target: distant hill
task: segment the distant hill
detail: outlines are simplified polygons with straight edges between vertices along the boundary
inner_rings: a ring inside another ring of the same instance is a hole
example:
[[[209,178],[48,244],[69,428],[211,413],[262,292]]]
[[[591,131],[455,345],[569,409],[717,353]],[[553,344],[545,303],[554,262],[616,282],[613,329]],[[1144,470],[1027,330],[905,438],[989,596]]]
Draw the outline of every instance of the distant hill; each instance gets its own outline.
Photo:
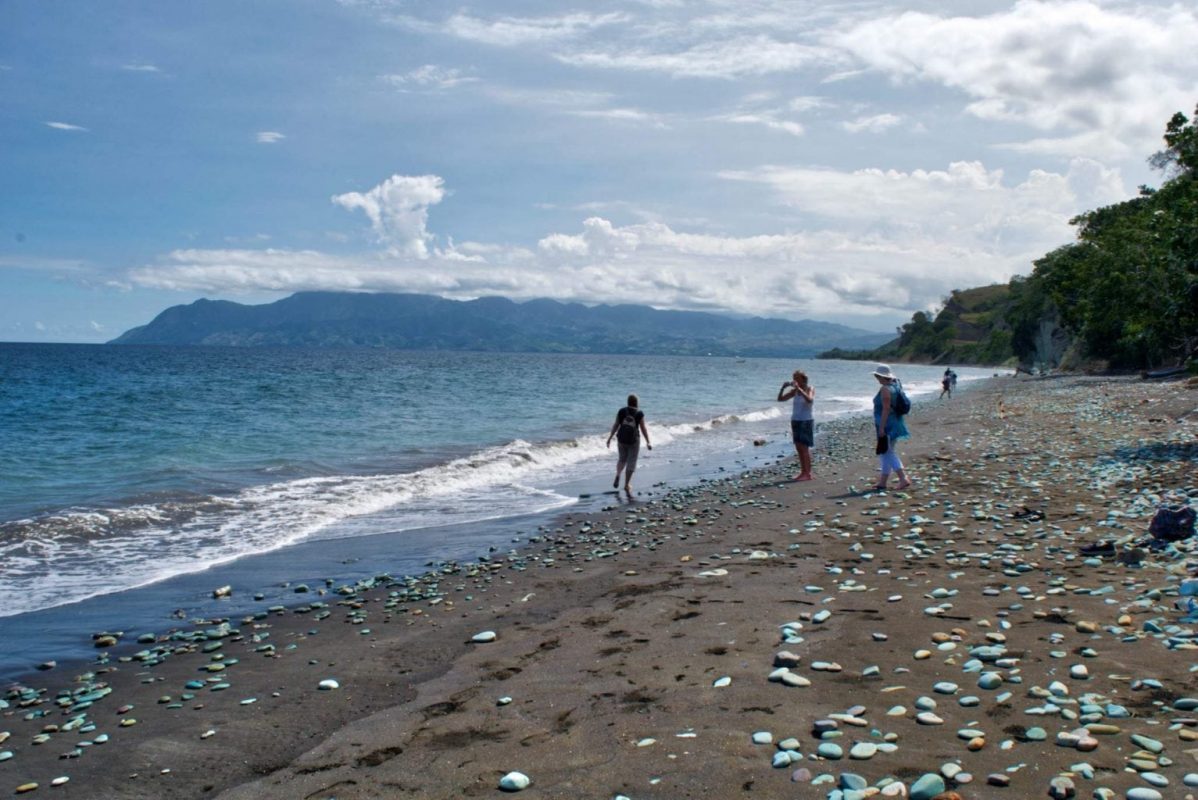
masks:
[[[877,348],[856,350],[837,348],[820,354],[820,358],[844,358],[890,362],[913,362],[939,364],[962,364],[995,365],[1013,363],[1016,356],[1012,346],[1013,332],[1008,320],[1015,299],[1008,284],[999,284],[964,290],[954,290],[934,318],[921,310],[899,329],[897,337]]]
[[[165,310],[147,325],[129,330],[109,344],[348,347],[482,351],[804,357],[832,347],[865,348],[879,345],[889,337],[827,322],[731,317],[702,312],[668,311],[633,305],[586,305],[539,299],[520,303],[496,296],[461,302],[428,295],[319,292],[301,292],[270,304],[250,305],[205,299]]]

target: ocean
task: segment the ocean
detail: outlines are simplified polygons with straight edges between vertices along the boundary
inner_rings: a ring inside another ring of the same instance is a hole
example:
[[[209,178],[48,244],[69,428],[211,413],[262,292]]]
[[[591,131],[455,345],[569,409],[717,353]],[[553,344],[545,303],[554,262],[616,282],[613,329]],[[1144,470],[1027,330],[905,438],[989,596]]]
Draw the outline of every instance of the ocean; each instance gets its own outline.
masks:
[[[639,395],[655,449],[642,452],[635,489],[691,482],[789,452],[789,404],[774,401],[779,387],[795,368],[806,369],[817,392],[817,422],[867,410],[876,388],[870,365],[861,362],[649,356],[66,345],[0,344],[0,637],[28,643],[0,660],[0,673],[32,655],[40,645],[53,654],[90,633],[70,626],[129,624],[169,628],[171,609],[202,614],[212,585],[234,574],[240,591],[272,591],[312,570],[336,569],[340,580],[381,573],[405,574],[432,560],[476,555],[536,528],[552,511],[609,501],[615,454],[603,445],[617,410],[631,391]],[[898,371],[917,406],[921,397],[936,397],[941,368],[903,365]],[[962,389],[994,370],[958,368]]]

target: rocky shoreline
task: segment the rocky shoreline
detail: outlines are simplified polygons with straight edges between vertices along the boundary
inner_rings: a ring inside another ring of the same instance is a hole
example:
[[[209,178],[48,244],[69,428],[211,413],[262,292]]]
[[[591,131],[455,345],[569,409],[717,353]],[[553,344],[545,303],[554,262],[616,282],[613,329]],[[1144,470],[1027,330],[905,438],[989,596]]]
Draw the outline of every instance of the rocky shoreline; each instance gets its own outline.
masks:
[[[0,791],[100,798],[324,798],[493,796],[508,790],[530,797],[663,798],[740,795],[857,798],[888,796],[1179,798],[1198,794],[1198,622],[1180,607],[1179,586],[1198,559],[1195,540],[1155,551],[1135,547],[1158,503],[1198,501],[1198,393],[1184,384],[1074,378],[1031,380],[1002,378],[945,403],[929,403],[910,418],[914,441],[902,452],[918,484],[907,492],[874,493],[869,423],[852,419],[821,430],[814,482],[796,484],[789,461],[591,515],[566,515],[518,550],[471,562],[436,565],[424,576],[309,587],[313,601],[161,636],[144,635],[133,649],[98,639],[109,654],[70,682],[61,667],[0,694]],[[1111,553],[1082,555],[1080,545],[1111,541]]]

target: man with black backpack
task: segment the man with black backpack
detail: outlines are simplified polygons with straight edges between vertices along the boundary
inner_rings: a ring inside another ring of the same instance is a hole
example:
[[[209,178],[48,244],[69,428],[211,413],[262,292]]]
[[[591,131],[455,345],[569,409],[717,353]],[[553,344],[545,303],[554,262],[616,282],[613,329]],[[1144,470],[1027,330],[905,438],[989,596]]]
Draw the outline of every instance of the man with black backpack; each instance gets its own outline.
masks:
[[[647,450],[652,450],[644,420],[644,413],[639,408],[638,395],[630,394],[627,399],[627,405],[618,411],[607,441],[609,449],[613,437],[617,438],[618,452],[618,462],[613,487],[618,489],[622,471],[625,479],[624,490],[627,495],[631,496],[631,477],[636,468],[639,453],[640,437],[644,435]]]

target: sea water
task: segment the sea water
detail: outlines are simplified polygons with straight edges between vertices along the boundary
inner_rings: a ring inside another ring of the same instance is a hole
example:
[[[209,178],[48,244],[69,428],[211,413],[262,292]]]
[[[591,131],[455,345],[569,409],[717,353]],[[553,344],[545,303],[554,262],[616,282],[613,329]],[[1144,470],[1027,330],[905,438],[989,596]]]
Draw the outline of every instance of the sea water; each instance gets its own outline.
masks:
[[[0,617],[15,616],[114,594],[275,550],[388,534],[429,552],[403,552],[407,558],[439,558],[435,544],[413,532],[530,516],[578,504],[581,495],[610,491],[615,456],[604,440],[629,391],[639,394],[654,450],[642,449],[637,488],[648,488],[646,480],[690,481],[744,461],[757,439],[767,438],[776,454],[789,449],[789,403],[775,402],[779,387],[797,367],[807,371],[817,392],[817,421],[866,411],[877,388],[867,363],[838,361],[611,355],[462,353],[356,349],[288,349],[0,344]],[[903,365],[898,371],[912,395],[935,397],[942,368]],[[958,368],[963,386],[994,371]]]

